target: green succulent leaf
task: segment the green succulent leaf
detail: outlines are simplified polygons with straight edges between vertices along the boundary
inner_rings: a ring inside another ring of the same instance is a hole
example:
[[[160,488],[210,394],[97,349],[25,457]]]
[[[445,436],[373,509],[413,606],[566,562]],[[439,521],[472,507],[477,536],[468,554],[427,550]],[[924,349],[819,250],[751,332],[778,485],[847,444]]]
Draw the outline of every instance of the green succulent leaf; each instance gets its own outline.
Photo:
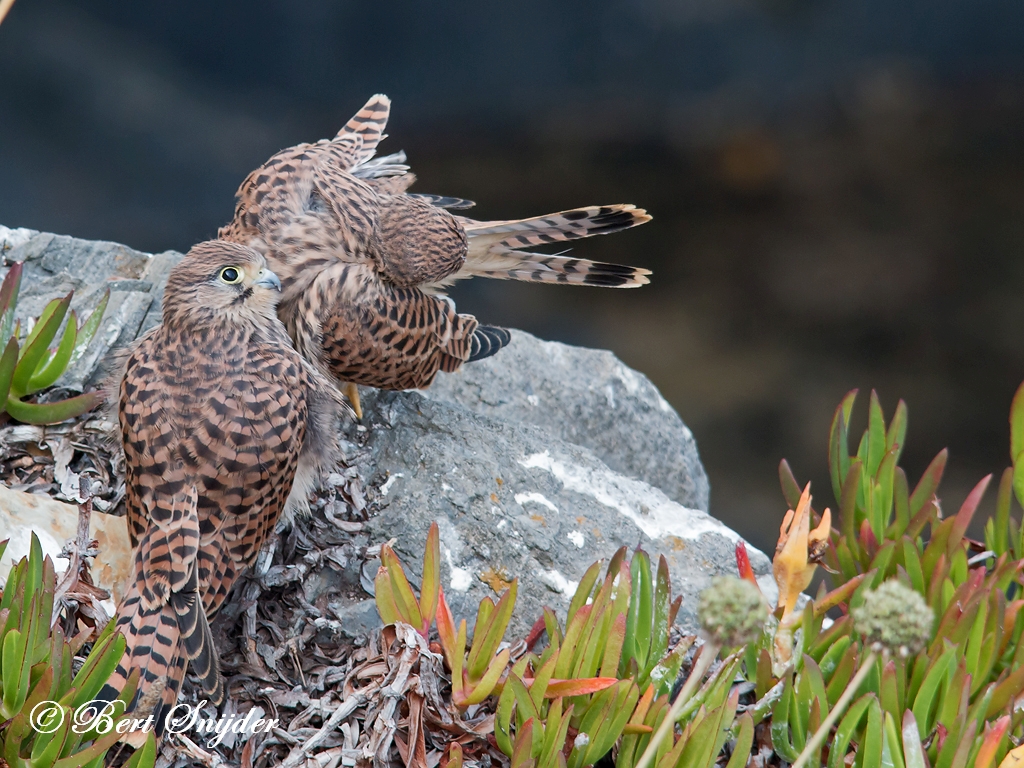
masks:
[[[55,299],[46,306],[26,340],[22,350],[21,358],[15,372],[12,383],[12,389],[19,397],[29,393],[29,382],[46,354],[50,343],[55,336],[69,308],[72,294],[70,293],[62,299]]]
[[[56,402],[42,404],[25,402],[11,395],[7,398],[6,409],[11,417],[23,423],[41,425],[53,424],[77,417],[100,405],[103,401],[103,394],[95,392],[90,392]]]
[[[883,713],[884,732],[883,736],[881,765],[885,768],[906,768],[902,755],[902,747],[893,716],[887,711]]]
[[[591,765],[611,749],[620,737],[640,698],[639,688],[632,680],[621,680],[604,690],[593,698],[586,707],[579,725],[579,730],[588,734],[589,742],[585,749],[580,752],[578,765]],[[569,762],[570,768],[574,765],[572,753]]]
[[[594,586],[600,574],[601,566],[601,562],[594,562],[587,570],[581,578],[578,586],[573,596],[567,613],[566,622],[567,627],[572,623],[578,610],[585,605],[590,597]]]
[[[108,288],[97,305],[78,331],[78,338],[69,362],[69,366],[74,364],[83,357],[88,347],[99,328],[110,298],[110,289]]]
[[[3,691],[3,707],[7,717],[11,717],[18,712],[24,699],[18,700],[23,680],[27,689],[29,669],[25,659],[26,645],[24,633],[16,629],[11,629],[4,638],[1,657],[2,659]]]
[[[887,443],[885,419],[876,390],[872,390],[869,401],[869,421],[867,435],[866,469],[869,476],[875,476],[886,452],[886,441]]]
[[[26,393],[31,394],[54,384],[67,368],[77,340],[77,319],[74,311],[72,311],[68,323],[57,347],[45,362],[41,361],[37,368],[28,381]]]
[[[913,517],[921,511],[925,504],[933,498],[943,475],[948,457],[948,449],[943,449],[935,457],[926,469],[911,495],[910,502],[910,512]]]
[[[144,745],[134,753],[131,757],[125,764],[124,768],[151,768],[155,765],[156,753],[156,745],[155,734],[150,733]]]
[[[1010,509],[1012,500],[1014,468],[1006,468],[1001,477],[997,494],[996,513],[994,517],[987,522],[985,539],[987,548],[992,550],[998,555],[1006,554],[1010,549],[1011,542],[1015,537],[1011,536],[1010,519]]]
[[[0,407],[7,403],[10,391],[15,368],[17,364],[19,352],[19,347],[16,339],[11,338],[6,343],[3,354],[0,358],[0,398]]]
[[[419,607],[419,603],[406,576],[400,560],[389,545],[383,545],[380,556],[382,564],[390,581],[391,590],[402,621],[416,628],[420,628],[423,622]]]
[[[85,663],[74,677],[72,683],[75,693],[71,704],[76,708],[87,702],[92,700],[109,677],[124,653],[125,643],[124,637],[115,631],[115,622],[111,620],[93,643],[93,647]]]
[[[467,672],[471,680],[480,680],[503,638],[512,614],[518,589],[518,580],[513,580],[509,588],[503,593],[496,606],[486,597],[481,603],[471,649],[467,662]]]
[[[425,550],[420,602],[420,612],[423,624],[418,628],[423,633],[427,632],[436,614],[440,584],[440,556],[439,529],[437,523],[433,522],[429,528]]]
[[[375,579],[375,585],[374,594],[376,607],[384,625],[394,624],[402,620],[402,615],[395,598],[386,567],[382,565],[378,569]]]
[[[465,701],[466,705],[478,704],[492,694],[509,661],[509,649],[503,649],[494,657],[479,679],[473,682],[473,689],[466,694]]]
[[[912,709],[915,719],[926,735],[931,730],[937,698],[944,679],[956,662],[957,647],[953,646],[947,647],[940,657],[935,660],[928,670],[922,683],[914,698]]]
[[[787,460],[782,458],[779,465],[779,477],[784,499],[790,509],[796,509],[798,503],[801,495],[802,489],[795,477]]]
[[[624,645],[626,628],[626,612],[615,614],[611,625],[607,631],[607,636],[599,673],[603,677],[610,677],[618,675]]]
[[[895,450],[896,459],[898,460],[905,443],[907,428],[908,410],[905,401],[900,399],[886,434],[886,447],[887,451],[891,451]]]
[[[879,695],[881,706],[886,713],[894,718],[894,725],[902,710],[895,660],[890,659],[884,664],[880,678]]]
[[[652,640],[652,625],[654,609],[653,602],[653,586],[651,578],[649,556],[642,549],[637,549],[634,553],[630,566],[632,593],[627,621],[624,651],[628,658],[635,659],[640,670],[647,670]]]
[[[6,763],[10,766],[18,766],[24,763],[20,756],[23,744],[27,739],[31,739],[34,731],[24,713],[19,713],[13,718],[8,726],[3,739],[3,756]]]
[[[511,720],[516,701],[515,689],[512,683],[513,678],[519,677],[511,672],[499,697],[495,712],[494,736],[496,744],[505,755],[511,757],[513,753],[513,748]]]
[[[854,389],[847,394],[835,411],[830,432],[828,460],[834,495],[837,501],[842,497],[846,479],[849,471],[850,461],[848,450],[848,429],[853,406],[858,390]]]
[[[1020,456],[1024,451],[1024,383],[1022,383],[1016,391],[1011,403],[1010,412],[1010,459],[1016,465]],[[1019,495],[1017,500],[1024,506]]]
[[[649,669],[662,660],[668,648],[670,627],[671,597],[671,583],[667,561],[664,556],[660,554],[655,582],[654,609],[649,660]]]
[[[30,759],[30,765],[34,767],[53,766],[59,757],[65,746],[71,733],[73,719],[71,711],[65,711],[61,725],[52,733],[39,733],[35,738]]]
[[[775,752],[784,760],[790,763],[796,762],[800,752],[791,741],[790,733],[791,709],[795,709],[794,700],[793,679],[791,674],[786,680],[784,690],[773,711],[770,731]]]
[[[750,755],[754,736],[754,723],[750,714],[746,711],[737,720],[738,729],[735,744],[732,755],[725,768],[745,768]]]
[[[6,346],[13,335],[14,325],[14,315],[17,303],[23,267],[23,262],[17,262],[9,268],[0,287],[0,346]]]

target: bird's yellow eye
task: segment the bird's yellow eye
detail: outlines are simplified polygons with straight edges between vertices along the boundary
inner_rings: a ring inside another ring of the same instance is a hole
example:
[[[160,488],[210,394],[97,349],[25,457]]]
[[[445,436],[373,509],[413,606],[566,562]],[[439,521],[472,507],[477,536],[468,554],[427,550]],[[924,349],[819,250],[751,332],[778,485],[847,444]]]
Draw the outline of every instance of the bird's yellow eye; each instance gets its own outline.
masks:
[[[220,279],[227,284],[236,284],[242,281],[242,274],[240,270],[234,267],[224,267],[220,273]]]

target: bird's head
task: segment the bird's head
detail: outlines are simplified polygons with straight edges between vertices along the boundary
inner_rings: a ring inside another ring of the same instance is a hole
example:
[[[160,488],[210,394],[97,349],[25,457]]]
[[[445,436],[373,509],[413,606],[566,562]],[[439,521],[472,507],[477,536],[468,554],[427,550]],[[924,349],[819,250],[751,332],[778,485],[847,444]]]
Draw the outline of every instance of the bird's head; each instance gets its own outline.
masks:
[[[201,322],[206,318],[230,321],[252,321],[259,324],[268,320],[276,322],[276,307],[281,288],[280,279],[270,270],[261,254],[247,247],[223,241],[209,241],[195,245],[181,261],[170,272],[164,294],[163,317],[166,324],[178,322]]]

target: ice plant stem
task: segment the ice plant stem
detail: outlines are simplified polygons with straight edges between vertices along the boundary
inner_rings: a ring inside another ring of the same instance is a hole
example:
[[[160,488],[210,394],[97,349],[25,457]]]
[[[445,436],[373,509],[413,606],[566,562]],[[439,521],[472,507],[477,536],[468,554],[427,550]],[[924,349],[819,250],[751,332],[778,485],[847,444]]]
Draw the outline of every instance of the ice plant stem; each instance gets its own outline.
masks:
[[[868,654],[855,675],[848,684],[836,704],[803,749],[796,762],[792,764],[791,768],[803,768],[808,762],[813,754],[817,753],[835,723],[846,708],[857,690],[877,660],[878,654],[872,650]]]
[[[654,759],[660,744],[674,729],[676,719],[689,699],[700,684],[701,680],[721,649],[718,645],[712,642],[707,642],[703,647],[699,657],[686,681],[669,710],[651,739],[635,768],[648,768]]]

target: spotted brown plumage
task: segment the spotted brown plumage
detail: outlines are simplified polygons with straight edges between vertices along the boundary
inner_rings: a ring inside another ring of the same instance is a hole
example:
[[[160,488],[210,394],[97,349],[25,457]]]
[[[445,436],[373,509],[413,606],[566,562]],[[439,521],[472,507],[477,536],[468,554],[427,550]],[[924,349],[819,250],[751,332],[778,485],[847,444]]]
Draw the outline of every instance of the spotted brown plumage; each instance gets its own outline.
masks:
[[[523,250],[627,229],[651,220],[646,212],[631,205],[592,206],[528,219],[483,222],[450,213],[474,205],[459,198],[408,193],[413,180],[403,153],[374,158],[389,116],[390,100],[377,94],[331,139],[284,149],[250,174],[239,188],[234,219],[218,232],[221,239],[248,245],[263,253],[284,284],[279,314],[299,350],[341,381],[391,389],[428,387],[438,370],[455,371],[465,362],[492,355],[511,340],[506,330],[478,324],[473,316],[457,313],[442,291],[454,281],[475,276],[528,281],[632,288],[648,283],[649,270]]]
[[[104,695],[109,701],[134,667],[141,673],[136,712],[157,714],[157,726],[175,702],[188,664],[206,697],[215,702],[223,698],[223,685],[207,619],[218,610],[239,574],[250,565],[286,507],[302,506],[308,485],[322,465],[333,461],[335,428],[342,404],[335,387],[296,352],[275,312],[280,283],[261,254],[243,246],[219,241],[199,244],[171,271],[164,294],[163,322],[138,341],[123,360],[118,377],[118,413],[126,467],[126,507],[133,552],[133,571],[117,613],[117,628],[127,636],[127,652]]]

